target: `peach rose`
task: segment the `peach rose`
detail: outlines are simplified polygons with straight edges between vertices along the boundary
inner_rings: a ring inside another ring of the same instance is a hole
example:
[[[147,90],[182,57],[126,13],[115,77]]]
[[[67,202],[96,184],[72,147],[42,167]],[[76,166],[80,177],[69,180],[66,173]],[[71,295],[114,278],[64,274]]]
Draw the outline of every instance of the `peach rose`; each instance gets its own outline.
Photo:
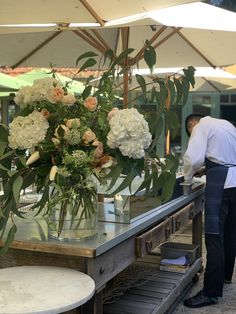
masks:
[[[95,134],[91,129],[87,129],[83,135],[82,138],[85,144],[87,144],[91,142],[96,139],[96,135]]]
[[[97,159],[101,158],[101,157],[103,154],[103,143],[100,142],[96,148],[94,152],[94,158]]]
[[[76,118],[72,119],[68,119],[65,124],[70,130],[72,127],[77,127],[77,129],[80,125],[80,120],[79,118]]]
[[[50,116],[50,112],[46,109],[44,107],[41,111],[41,113],[46,119]]]
[[[66,94],[68,95],[64,95],[64,97],[62,99],[62,103],[66,105],[74,105],[76,101],[76,99],[74,95],[72,94]]]
[[[112,157],[108,155],[103,155],[99,160],[99,165],[102,169],[109,168],[114,164],[114,162],[113,157]]]
[[[48,100],[53,103],[59,102],[62,101],[62,100],[64,96],[64,90],[62,88],[58,87],[55,87],[50,90],[48,95],[47,96]]]
[[[90,111],[92,112],[96,110],[97,108],[97,98],[92,96],[90,96],[86,98],[84,102],[84,106]]]

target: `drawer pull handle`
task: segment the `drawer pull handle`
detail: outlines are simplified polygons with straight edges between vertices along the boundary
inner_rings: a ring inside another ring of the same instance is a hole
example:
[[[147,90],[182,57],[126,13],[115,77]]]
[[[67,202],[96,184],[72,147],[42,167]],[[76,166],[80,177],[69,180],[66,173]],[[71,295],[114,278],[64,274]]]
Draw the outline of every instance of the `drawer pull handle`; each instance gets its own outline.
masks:
[[[166,227],[165,230],[165,235],[166,241],[170,236],[171,232],[169,227]]]
[[[149,255],[153,255],[160,256],[160,254],[161,253],[157,252],[152,251],[153,247],[152,246],[152,240],[148,240],[145,242],[146,246],[146,250]]]

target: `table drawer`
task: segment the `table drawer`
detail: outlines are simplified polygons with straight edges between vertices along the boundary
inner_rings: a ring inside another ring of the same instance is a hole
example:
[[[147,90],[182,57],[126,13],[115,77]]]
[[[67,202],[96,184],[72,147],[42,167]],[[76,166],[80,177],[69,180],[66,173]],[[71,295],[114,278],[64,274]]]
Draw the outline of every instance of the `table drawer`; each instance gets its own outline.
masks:
[[[172,232],[172,222],[171,218],[167,218],[166,220],[151,229],[140,235],[136,237],[135,242],[135,252],[137,257],[143,257],[150,252],[150,251],[163,242],[167,240]]]
[[[193,218],[194,202],[191,202],[191,203],[184,207],[172,216],[172,232],[174,233],[184,226],[189,222],[189,220]]]

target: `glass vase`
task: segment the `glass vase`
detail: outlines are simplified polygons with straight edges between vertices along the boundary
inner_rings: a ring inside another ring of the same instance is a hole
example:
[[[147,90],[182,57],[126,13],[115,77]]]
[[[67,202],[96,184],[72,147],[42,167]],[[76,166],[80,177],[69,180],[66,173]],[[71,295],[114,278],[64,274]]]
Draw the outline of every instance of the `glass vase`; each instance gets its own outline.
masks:
[[[61,188],[54,186],[51,191],[51,195],[47,210],[48,230],[49,239],[50,238],[61,240],[81,240],[94,238],[97,234],[98,211],[97,192],[96,185],[92,180],[83,188],[77,189],[73,187]]]

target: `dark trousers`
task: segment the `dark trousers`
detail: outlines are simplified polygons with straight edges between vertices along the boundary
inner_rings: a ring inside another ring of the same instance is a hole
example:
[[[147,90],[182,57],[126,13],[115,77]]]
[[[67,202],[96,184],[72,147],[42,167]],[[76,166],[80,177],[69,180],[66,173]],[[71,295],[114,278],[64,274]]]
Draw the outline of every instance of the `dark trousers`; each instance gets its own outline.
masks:
[[[224,190],[220,211],[220,235],[210,234],[205,234],[205,240],[207,255],[207,259],[205,272],[204,277],[204,286],[203,290],[205,295],[211,297],[221,297],[223,292],[224,279],[231,280],[234,268],[236,249],[236,188],[230,188]]]

